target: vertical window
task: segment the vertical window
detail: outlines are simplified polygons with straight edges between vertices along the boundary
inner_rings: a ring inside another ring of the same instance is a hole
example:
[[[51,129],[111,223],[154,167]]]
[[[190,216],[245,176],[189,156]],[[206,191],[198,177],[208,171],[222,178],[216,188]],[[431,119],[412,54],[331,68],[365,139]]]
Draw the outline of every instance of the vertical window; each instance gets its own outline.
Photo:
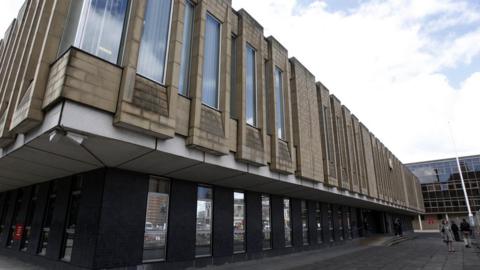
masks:
[[[283,139],[285,139],[285,131],[284,108],[284,101],[283,84],[282,71],[277,67],[275,67],[275,84],[276,106],[276,125],[278,138]]]
[[[8,236],[7,243],[7,247],[12,247],[15,237],[16,226],[19,222],[18,217],[19,211],[22,203],[23,195],[23,191],[24,190],[20,189],[17,191],[17,195],[16,200],[14,206],[14,210],[13,215],[11,220],[10,229]]]
[[[71,3],[67,25],[63,37],[60,49],[60,53],[65,52],[70,46],[74,46],[112,63],[117,63],[119,59],[119,55],[124,27],[128,6],[128,0],[78,0]]]
[[[248,44],[246,46],[246,121],[248,125],[257,126],[257,96],[256,73],[256,50]]]
[[[348,238],[351,239],[353,238],[353,234],[351,222],[351,210],[352,209],[348,208],[346,217],[346,222],[348,234]]]
[[[340,207],[337,212],[337,220],[339,232],[339,240],[344,240],[344,235],[343,218],[343,213]]]
[[[39,185],[34,185],[30,201],[28,206],[26,220],[25,225],[25,229],[24,234],[21,241],[20,248],[21,251],[27,251],[29,247],[31,234],[31,227],[33,219],[34,213],[35,213],[38,196],[39,190]]]
[[[153,178],[149,182],[149,189],[147,199],[147,203],[144,238],[143,253],[143,261],[153,261],[164,260],[166,256],[166,242],[168,222],[169,205],[170,181]]]
[[[233,237],[234,241],[234,253],[239,253],[245,251],[245,204],[244,193],[238,192],[234,192],[234,218],[233,223],[234,233]]]
[[[285,240],[285,246],[288,247],[292,246],[292,231],[291,222],[290,199],[286,198],[283,200],[284,208],[284,220]]]
[[[237,102],[238,99],[237,94],[237,41],[237,37],[233,34],[232,33],[231,42],[231,51],[230,82],[230,117],[234,119],[238,119]]]
[[[155,81],[163,84],[165,76],[167,55],[168,51],[168,43],[170,24],[170,17],[172,6],[172,0],[148,0],[146,9],[143,33],[141,41],[137,68],[137,72],[141,75]]]
[[[67,262],[71,261],[71,256],[74,242],[75,232],[79,210],[83,180],[81,177],[75,177],[72,183],[71,190],[67,213],[67,221],[64,233],[62,252],[62,260],[67,261]]]
[[[185,3],[184,19],[183,32],[183,40],[181,52],[180,66],[179,83],[179,93],[185,96],[189,96],[189,78],[191,55],[191,49],[193,29],[194,9],[194,5],[188,0],[186,0]]]
[[[332,242],[333,242],[335,238],[334,231],[334,221],[333,212],[333,208],[331,204],[328,204],[327,208],[328,208],[327,214],[328,224],[328,228],[330,233],[330,237],[329,241]]]
[[[270,105],[269,85],[269,79],[268,74],[269,76],[269,69],[268,60],[264,60],[264,99],[265,113],[266,119],[267,133],[270,134],[271,132],[271,124],[269,120],[271,114],[269,105]]]
[[[10,205],[10,199],[11,193],[9,192],[7,192],[5,196],[5,202],[2,208],[2,210],[0,218],[0,236],[4,233],[6,225],[6,223],[5,225],[7,213]]]
[[[329,160],[331,155],[330,154],[331,149],[330,151],[331,146],[329,142],[330,140],[328,121],[329,120],[327,120],[329,116],[328,113],[328,107],[324,106],[323,107],[323,111],[322,116],[324,133],[325,135],[325,139],[324,144],[325,144],[327,149],[326,152],[326,160]]]
[[[42,225],[40,239],[40,243],[39,247],[38,254],[43,256],[46,255],[49,238],[50,227],[52,222],[54,207],[55,209],[55,203],[57,194],[58,180],[54,180],[56,181],[50,182],[49,193],[46,206],[45,214]]]
[[[196,231],[196,246],[195,253],[197,257],[207,256],[211,256],[211,243],[212,221],[213,196],[211,188],[199,186],[197,190],[197,196]]]
[[[309,240],[308,219],[308,209],[307,202],[304,200],[302,200],[301,203],[301,212],[302,230],[302,236],[304,246],[309,244]]]
[[[219,91],[219,82],[220,48],[221,23],[211,15],[207,14],[206,22],[204,59],[203,70],[203,98],[202,96],[203,103],[213,108],[218,109]]]
[[[316,221],[316,225],[317,243],[319,244],[323,243],[323,239],[322,222],[322,215],[321,204],[317,202],[316,205],[316,217],[315,215]]]
[[[262,201],[262,221],[263,243],[263,248],[264,250],[273,248],[272,247],[271,242],[271,216],[270,197],[267,195],[262,195],[261,199]]]

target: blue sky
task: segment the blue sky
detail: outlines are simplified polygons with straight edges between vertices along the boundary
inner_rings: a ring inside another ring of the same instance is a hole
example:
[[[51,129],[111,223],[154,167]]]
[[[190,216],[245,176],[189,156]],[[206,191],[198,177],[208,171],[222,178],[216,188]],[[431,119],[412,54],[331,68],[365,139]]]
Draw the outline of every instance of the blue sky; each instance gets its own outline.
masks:
[[[289,50],[289,55],[298,59],[323,83],[394,153],[404,162],[451,157],[455,154],[449,134],[448,121],[452,128],[459,155],[480,154],[480,145],[478,141],[480,108],[478,104],[480,96],[480,1],[474,0],[259,0],[233,0],[234,9],[244,8],[265,28],[264,36],[273,35]],[[20,8],[22,0],[5,0],[0,11],[0,35],[2,35]]]
[[[232,0],[235,9],[244,8],[264,26],[265,36],[273,35],[289,50],[289,54],[297,58],[321,81],[394,153],[405,163],[453,156],[455,152],[448,132],[451,126],[459,155],[480,154],[480,145],[478,141],[480,108],[477,104],[480,97],[480,1],[453,0],[263,0]]]

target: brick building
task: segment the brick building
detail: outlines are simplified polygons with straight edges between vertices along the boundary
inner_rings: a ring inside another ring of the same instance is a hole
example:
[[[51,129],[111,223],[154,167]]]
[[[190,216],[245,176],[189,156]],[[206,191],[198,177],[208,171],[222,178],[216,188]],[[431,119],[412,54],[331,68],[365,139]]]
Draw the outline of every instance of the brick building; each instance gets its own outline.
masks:
[[[244,10],[234,11],[229,0],[102,0],[64,1],[27,0],[0,43],[0,252],[53,267],[68,268],[118,268],[145,264],[156,268],[198,266],[244,260],[348,243],[352,239],[375,233],[391,233],[393,218],[401,218],[406,230],[411,229],[412,218],[424,211],[419,182],[392,153],[321,83],[273,37],[264,38],[262,26]]]

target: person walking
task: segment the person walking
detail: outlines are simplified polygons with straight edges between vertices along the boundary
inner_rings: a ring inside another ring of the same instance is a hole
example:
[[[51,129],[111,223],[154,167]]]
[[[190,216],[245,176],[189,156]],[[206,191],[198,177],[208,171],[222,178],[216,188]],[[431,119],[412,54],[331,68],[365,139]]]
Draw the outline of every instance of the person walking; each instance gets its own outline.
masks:
[[[471,231],[470,225],[464,218],[460,225],[460,229],[462,233],[465,246],[465,247],[470,248],[471,246],[471,241],[470,237]]]
[[[451,229],[451,226],[447,220],[443,219],[441,224],[440,227],[440,232],[443,238],[443,240],[447,245],[449,253],[450,252],[455,252],[455,250],[453,248],[453,240],[454,238],[453,233]]]
[[[455,241],[459,242],[460,241],[459,232],[459,228],[453,220],[451,223],[451,228],[454,235],[454,237]]]

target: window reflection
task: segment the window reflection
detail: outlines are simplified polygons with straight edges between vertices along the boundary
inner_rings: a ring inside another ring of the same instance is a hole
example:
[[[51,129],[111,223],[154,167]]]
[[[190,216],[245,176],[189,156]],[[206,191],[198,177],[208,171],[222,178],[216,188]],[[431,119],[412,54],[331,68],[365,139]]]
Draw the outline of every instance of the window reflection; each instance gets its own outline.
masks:
[[[331,204],[328,204],[327,206],[328,210],[327,212],[328,228],[330,232],[330,242],[333,242],[335,238],[334,231],[334,225],[333,208]]]
[[[256,111],[257,107],[256,102],[256,93],[257,89],[256,82],[256,58],[255,60],[256,53],[255,49],[248,44],[246,46],[246,106],[246,121],[249,125],[256,126],[257,122]]]
[[[284,103],[283,76],[283,72],[277,67],[275,67],[275,85],[276,107],[276,122],[277,134],[278,138],[283,139],[285,139],[285,125],[284,108],[285,104]]]
[[[262,195],[261,199],[262,201],[262,221],[263,243],[263,249],[271,249],[271,216],[270,197],[267,195]]]
[[[194,9],[194,5],[188,0],[186,0],[185,3],[184,19],[183,34],[183,40],[182,47],[180,64],[179,85],[179,93],[185,96],[188,96],[189,81],[188,79],[190,70],[191,52],[191,48],[193,29]]]
[[[169,203],[170,181],[156,178],[152,178],[149,182],[149,189],[147,201],[146,217],[144,238],[143,259],[145,261],[164,260],[166,255],[166,244],[168,221]]]
[[[164,83],[164,79],[166,66],[166,62],[168,50],[168,38],[170,26],[170,18],[172,2],[171,0],[148,0],[145,15],[143,34],[141,41],[138,61],[137,72],[143,76],[160,83]]]
[[[321,204],[317,202],[316,205],[316,229],[317,239],[317,243],[323,243],[323,239],[322,222],[322,215]]]
[[[288,247],[292,246],[292,233],[291,220],[290,199],[286,198],[283,200],[284,210],[284,220],[285,240],[285,246]]]
[[[204,55],[203,74],[203,92],[202,99],[203,103],[213,108],[218,109],[219,82],[220,62],[220,51],[221,23],[211,15],[207,13],[205,37]]]
[[[12,215],[10,230],[8,236],[7,243],[7,247],[11,248],[15,239],[16,228],[16,224],[20,223],[19,222],[19,213],[20,207],[22,203],[23,197],[23,189],[18,189],[17,194],[16,200],[14,205],[14,209],[13,216]]]
[[[344,236],[343,219],[343,213],[340,207],[337,212],[337,218],[339,234],[339,240],[344,240]]]
[[[73,180],[72,187],[71,195],[68,208],[67,217],[67,221],[65,230],[64,235],[62,260],[66,261],[70,261],[73,248],[75,232],[81,196],[81,192],[83,183],[83,178],[78,177]]]
[[[55,208],[56,196],[57,198],[58,179],[50,183],[49,192],[44,218],[42,226],[40,239],[40,243],[38,251],[38,254],[43,256],[46,255],[49,238],[50,227],[52,223],[53,213]]]
[[[70,46],[74,46],[112,63],[118,63],[119,53],[128,5],[129,0],[78,0],[71,3],[68,21],[62,41],[60,53],[65,52]]]
[[[31,231],[31,227],[33,219],[33,216],[35,212],[36,208],[39,191],[39,185],[34,185],[30,201],[28,207],[27,211],[27,215],[25,225],[25,229],[24,234],[21,241],[20,248],[21,251],[27,251],[30,243]]]
[[[197,190],[197,202],[196,225],[196,246],[195,253],[197,257],[202,256],[211,256],[211,243],[212,221],[212,214],[213,202],[212,189],[207,187],[199,186]]]
[[[309,244],[308,231],[309,233],[308,226],[308,211],[307,202],[304,200],[302,200],[301,203],[301,212],[302,230],[303,245],[307,245]]]
[[[238,192],[234,192],[234,218],[233,222],[234,230],[234,237],[233,235],[234,243],[234,252],[238,253],[245,251],[245,206],[244,193]]]

